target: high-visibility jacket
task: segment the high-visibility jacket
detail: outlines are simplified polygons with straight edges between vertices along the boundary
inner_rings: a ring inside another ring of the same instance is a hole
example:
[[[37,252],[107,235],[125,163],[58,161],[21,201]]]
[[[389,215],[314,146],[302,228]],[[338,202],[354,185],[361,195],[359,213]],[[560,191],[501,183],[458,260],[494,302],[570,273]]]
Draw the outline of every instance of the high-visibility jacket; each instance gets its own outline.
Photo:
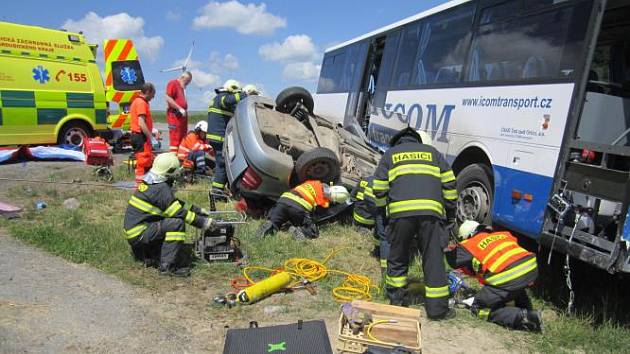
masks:
[[[130,198],[125,214],[124,221],[124,231],[127,238],[130,239],[139,236],[147,228],[150,223],[159,221],[165,218],[176,218],[184,220],[188,224],[200,228],[204,226],[206,218],[200,215],[201,209],[192,205],[186,205],[175,197],[170,186],[165,182],[152,184],[148,184],[144,181],[139,184],[137,189]]]
[[[221,143],[224,141],[226,127],[229,120],[233,115],[237,104],[248,95],[244,93],[232,93],[221,91],[219,91],[215,97],[211,101],[208,110],[208,131],[207,138],[211,141]]]
[[[516,238],[509,231],[500,231],[502,232],[484,233],[480,233],[458,244],[472,255],[472,269],[482,282],[491,284],[500,278],[505,278],[503,282],[512,280],[526,273],[536,267],[536,261],[532,253],[519,246]],[[534,261],[524,262],[521,270],[512,270],[517,267],[511,267],[511,266],[526,258],[532,258]],[[508,272],[513,273],[510,277],[500,275]]]
[[[207,152],[210,151],[210,145],[206,143],[206,141],[201,139],[198,134],[193,131],[190,131],[181,142],[179,146],[177,154],[178,158],[182,161],[188,159],[190,152],[195,151],[203,151]]]
[[[282,194],[278,202],[281,203],[292,205],[306,209],[307,211],[311,211],[318,206],[325,208],[329,207],[330,201],[324,192],[324,186],[320,181],[314,180],[308,180],[289,191]]]
[[[422,144],[412,136],[402,136],[395,145],[385,152],[380,161],[375,173],[372,187],[377,206],[386,206],[389,217],[393,219],[410,216],[428,215],[443,218],[455,218],[457,196],[456,179],[449,165],[441,154],[430,145]]]
[[[372,188],[372,184],[373,176],[370,176],[364,179],[361,179],[357,185],[353,190],[351,195],[354,200],[353,213],[353,219],[359,224],[366,226],[371,226],[375,225],[375,211],[376,213],[375,199]]]

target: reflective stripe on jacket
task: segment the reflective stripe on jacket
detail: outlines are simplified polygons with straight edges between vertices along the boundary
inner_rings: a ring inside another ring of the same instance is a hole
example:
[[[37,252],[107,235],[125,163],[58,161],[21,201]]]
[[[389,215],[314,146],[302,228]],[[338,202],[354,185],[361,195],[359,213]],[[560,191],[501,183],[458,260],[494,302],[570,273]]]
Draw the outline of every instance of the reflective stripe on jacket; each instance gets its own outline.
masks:
[[[219,92],[211,101],[208,110],[208,130],[207,137],[210,141],[219,142],[223,142],[224,140],[226,127],[229,120],[233,115],[237,105],[242,99],[246,97],[246,94],[242,93]]]
[[[209,151],[210,147],[206,142],[199,137],[197,133],[193,132],[189,132],[181,142],[179,146],[177,155],[180,160],[184,160],[188,159],[190,152],[197,151]]]
[[[499,273],[522,258],[533,255],[532,253],[519,246],[515,237],[505,230],[501,232],[487,233],[480,233],[460,243],[473,257],[472,263],[474,271],[482,276],[488,272],[495,274]]]

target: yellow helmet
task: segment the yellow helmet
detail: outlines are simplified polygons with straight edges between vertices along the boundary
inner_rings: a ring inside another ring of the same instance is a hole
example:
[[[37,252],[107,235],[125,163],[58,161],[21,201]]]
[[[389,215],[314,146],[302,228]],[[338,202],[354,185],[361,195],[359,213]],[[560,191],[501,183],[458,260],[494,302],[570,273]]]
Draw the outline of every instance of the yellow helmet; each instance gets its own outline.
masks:
[[[259,95],[260,93],[260,92],[255,85],[251,84],[248,84],[243,87],[243,92],[244,92],[248,95]]]
[[[153,162],[152,169],[151,167],[150,172],[158,176],[169,178],[169,177],[173,177],[179,173],[181,169],[180,162],[175,153],[162,153],[157,156]]]
[[[223,89],[225,89],[227,91],[232,93],[241,91],[241,86],[239,82],[233,79],[230,79],[224,82]]]

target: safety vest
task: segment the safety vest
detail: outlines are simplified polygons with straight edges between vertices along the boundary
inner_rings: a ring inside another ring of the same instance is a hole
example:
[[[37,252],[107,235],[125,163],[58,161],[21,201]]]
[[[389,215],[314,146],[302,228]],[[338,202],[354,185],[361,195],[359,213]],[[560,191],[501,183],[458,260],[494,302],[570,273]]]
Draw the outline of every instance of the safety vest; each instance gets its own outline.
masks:
[[[375,198],[372,190],[371,183],[372,178],[368,177],[367,179],[361,179],[355,189],[353,215],[355,222],[361,225],[370,227],[375,225],[374,214],[375,210]]]
[[[179,146],[177,155],[179,159],[183,161],[187,159],[191,151],[209,151],[209,145],[203,140],[194,132],[189,132],[185,138],[181,142]]]
[[[482,275],[488,272],[495,274],[502,271],[517,261],[533,254],[518,245],[516,238],[506,231],[501,232],[487,233],[480,233],[460,243],[473,257],[473,269],[477,274]]]
[[[310,211],[317,206],[327,208],[331,202],[324,194],[323,184],[319,181],[313,180],[309,180],[296,187],[289,192],[285,192],[281,197],[291,200],[305,208],[306,210]]]

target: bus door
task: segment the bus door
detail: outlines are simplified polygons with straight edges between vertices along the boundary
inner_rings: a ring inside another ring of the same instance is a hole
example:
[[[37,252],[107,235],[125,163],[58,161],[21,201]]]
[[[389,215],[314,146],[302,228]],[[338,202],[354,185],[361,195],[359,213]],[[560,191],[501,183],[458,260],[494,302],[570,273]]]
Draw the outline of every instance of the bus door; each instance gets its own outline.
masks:
[[[380,65],[382,60],[386,37],[384,36],[374,38],[370,41],[367,53],[367,59],[365,64],[359,89],[359,94],[355,111],[357,120],[363,131],[367,133],[367,130],[369,122],[369,111],[368,107],[372,106],[373,99],[376,87]]]
[[[630,260],[626,245],[630,238],[630,213],[628,209],[630,202],[630,38],[627,34],[630,30],[630,1],[595,1],[589,39],[592,52],[585,55],[586,63],[574,101],[573,115],[570,120],[554,184],[554,189],[545,218],[541,241],[548,246],[612,273],[617,271],[630,272]]]
[[[366,65],[366,61],[369,45],[369,41],[362,41],[349,46],[346,51],[346,60],[343,67],[341,77],[340,86],[347,89],[348,94],[344,116],[344,126],[349,127],[355,125],[358,118],[357,113],[359,102],[363,94],[362,89],[363,73]]]

